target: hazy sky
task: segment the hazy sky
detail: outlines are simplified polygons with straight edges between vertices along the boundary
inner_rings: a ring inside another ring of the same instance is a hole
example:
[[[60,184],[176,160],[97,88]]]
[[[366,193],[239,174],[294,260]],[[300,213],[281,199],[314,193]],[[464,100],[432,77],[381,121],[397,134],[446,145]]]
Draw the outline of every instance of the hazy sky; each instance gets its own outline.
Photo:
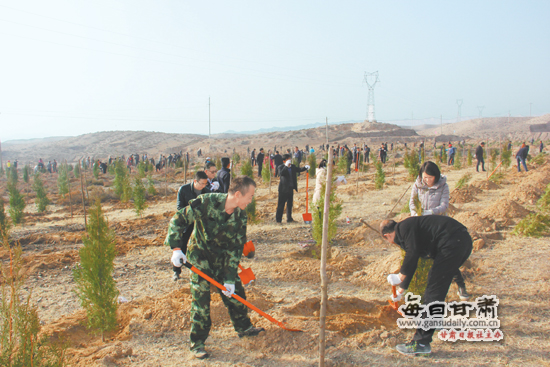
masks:
[[[436,118],[453,119],[457,117],[457,99],[463,99],[462,116],[479,116],[478,106],[485,106],[482,116],[529,116],[531,102],[533,116],[550,112],[550,1],[305,1],[61,0],[0,0],[0,140],[79,134],[108,130],[142,130],[208,134],[208,99],[211,98],[212,133],[234,130],[251,130],[266,127],[299,125],[325,121],[364,120],[366,115],[368,89],[363,81],[365,72],[379,71],[380,83],[375,87],[376,117],[378,121]]]

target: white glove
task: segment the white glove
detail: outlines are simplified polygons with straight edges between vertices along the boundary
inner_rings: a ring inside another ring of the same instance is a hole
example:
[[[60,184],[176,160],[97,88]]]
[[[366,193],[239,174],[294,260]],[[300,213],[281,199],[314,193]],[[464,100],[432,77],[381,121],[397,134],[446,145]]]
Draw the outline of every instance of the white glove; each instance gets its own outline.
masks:
[[[401,293],[398,291],[396,291],[396,297],[393,296],[393,294],[390,296],[393,302],[397,302],[401,300],[403,293]]]
[[[284,162],[285,166],[290,167],[292,163],[289,159],[287,162],[286,160],[285,164]]]
[[[431,210],[423,210],[422,214],[423,216],[428,215],[433,215],[433,211]]]
[[[215,181],[213,182],[212,182],[211,186],[211,190],[214,191],[218,190],[219,188],[219,182]]]
[[[388,275],[387,279],[390,285],[394,286],[398,285],[402,282],[398,274],[392,274]]]
[[[310,168],[310,166],[309,165],[305,165],[306,170],[309,170]]]
[[[222,291],[222,292],[225,296],[230,297],[234,294],[235,290],[235,285],[233,284],[229,284],[225,283],[224,286],[225,287],[227,291]]]
[[[173,253],[171,260],[172,264],[177,267],[181,267],[183,263],[187,263],[187,259],[185,255],[181,250],[174,250]]]

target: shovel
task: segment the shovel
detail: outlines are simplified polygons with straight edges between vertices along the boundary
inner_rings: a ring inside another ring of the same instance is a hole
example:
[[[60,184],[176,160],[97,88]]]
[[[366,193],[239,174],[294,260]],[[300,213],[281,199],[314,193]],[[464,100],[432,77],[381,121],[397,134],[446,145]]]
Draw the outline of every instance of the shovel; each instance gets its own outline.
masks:
[[[289,331],[299,332],[303,332],[302,330],[296,329],[287,328],[282,322],[278,321],[241,297],[234,293],[231,297],[237,300],[242,303],[249,308],[255,311],[262,316],[283,329]],[[222,285],[198,269],[193,266],[187,261],[184,265],[192,271],[200,276],[221,290],[226,291],[227,289]]]
[[[391,308],[398,312],[402,317],[403,315],[399,310],[399,306],[397,301],[394,302],[390,300],[388,300],[389,305],[390,303]],[[396,297],[397,295],[396,290],[396,286],[392,286],[392,291],[393,297]]]
[[[242,271],[238,274],[240,278],[243,285],[248,285],[255,281],[256,279],[254,274],[250,268],[243,268],[240,264],[238,265],[241,270]]]
[[[308,190],[309,176],[309,172],[307,172],[306,175],[306,213],[303,214],[303,217],[304,223],[309,224],[313,223],[312,222],[312,214],[308,212]]]

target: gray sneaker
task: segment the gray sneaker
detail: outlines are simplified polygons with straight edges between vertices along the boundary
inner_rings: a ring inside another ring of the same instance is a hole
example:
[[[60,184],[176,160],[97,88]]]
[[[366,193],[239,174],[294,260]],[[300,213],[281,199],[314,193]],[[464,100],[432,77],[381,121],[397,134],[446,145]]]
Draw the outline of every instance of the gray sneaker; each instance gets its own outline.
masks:
[[[458,287],[458,291],[457,293],[461,301],[466,301],[472,296],[467,292],[465,287]]]
[[[399,344],[396,346],[396,350],[400,353],[404,355],[428,354],[432,353],[431,352],[431,349],[430,344],[427,344],[423,345],[414,341],[412,341],[406,344]]]
[[[205,359],[209,357],[209,355],[205,350],[204,348],[199,348],[192,351],[193,358],[198,359]]]

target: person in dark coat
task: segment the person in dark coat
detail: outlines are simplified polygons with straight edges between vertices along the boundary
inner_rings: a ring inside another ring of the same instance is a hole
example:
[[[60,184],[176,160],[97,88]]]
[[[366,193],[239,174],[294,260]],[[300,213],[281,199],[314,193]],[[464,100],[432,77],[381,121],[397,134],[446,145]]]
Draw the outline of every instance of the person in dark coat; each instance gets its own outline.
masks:
[[[481,142],[479,146],[476,148],[475,155],[477,160],[476,171],[479,172],[479,166],[481,162],[482,170],[482,171],[486,171],[484,167],[484,163],[483,150],[485,143],[483,142]]]
[[[222,168],[218,171],[217,175],[219,186],[218,192],[221,193],[228,193],[231,175],[229,165],[230,167],[230,159],[227,157],[223,157],[221,160],[222,164]]]
[[[281,224],[284,209],[286,203],[287,215],[287,223],[293,222],[292,214],[293,200],[293,193],[298,191],[297,186],[297,174],[309,170],[309,165],[305,165],[304,167],[300,168],[292,164],[292,160],[290,154],[285,154],[282,158],[285,163],[278,166],[277,169],[280,179],[278,191],[278,203],[276,213],[276,222]]]
[[[205,165],[204,172],[206,173],[208,181],[207,182],[206,187],[209,191],[210,192],[218,192],[220,186],[216,178],[217,171],[218,171],[214,162],[209,161]]]
[[[435,301],[444,302],[452,281],[460,272],[459,268],[470,256],[472,249],[472,240],[466,227],[451,217],[432,215],[410,217],[398,223],[392,220],[385,220],[380,223],[380,231],[385,240],[400,247],[405,253],[399,274],[390,274],[387,281],[393,286],[397,286],[396,297],[390,296],[394,302],[399,301],[406,291],[415,273],[419,258],[433,258],[433,265],[429,272],[427,283],[423,298],[423,304],[428,304]],[[399,352],[406,355],[431,353],[430,345],[435,329],[424,330],[420,328],[417,329],[412,341],[406,344],[400,344],[395,347]]]
[[[262,148],[261,147],[257,156],[256,160],[258,167],[258,176],[261,177],[263,164],[265,155],[264,154],[264,149]]]
[[[190,183],[181,186],[178,191],[177,198],[177,210],[181,210],[189,205],[189,201],[195,199],[202,194],[208,193],[211,191],[206,186],[208,182],[208,175],[203,171],[198,171],[195,175],[194,180]],[[182,246],[181,251],[185,254],[187,250],[187,244],[194,228],[194,224],[190,224],[184,231],[182,235]],[[174,281],[178,280],[181,273],[181,267],[177,267],[173,265],[172,269],[174,273],[173,277]]]
[[[521,172],[521,168],[520,163],[523,164],[523,168],[524,166],[526,173],[528,170],[526,164],[527,154],[528,156],[529,150],[529,146],[524,143],[523,143],[521,147],[516,154],[518,172]]]
[[[278,171],[277,168],[284,163],[282,156],[279,153],[279,151],[275,151],[275,154],[273,158],[275,170],[275,177],[279,176],[278,175]]]
[[[345,147],[346,152],[347,164],[347,174],[349,175],[351,172],[351,165],[353,161],[353,154],[347,145]]]

